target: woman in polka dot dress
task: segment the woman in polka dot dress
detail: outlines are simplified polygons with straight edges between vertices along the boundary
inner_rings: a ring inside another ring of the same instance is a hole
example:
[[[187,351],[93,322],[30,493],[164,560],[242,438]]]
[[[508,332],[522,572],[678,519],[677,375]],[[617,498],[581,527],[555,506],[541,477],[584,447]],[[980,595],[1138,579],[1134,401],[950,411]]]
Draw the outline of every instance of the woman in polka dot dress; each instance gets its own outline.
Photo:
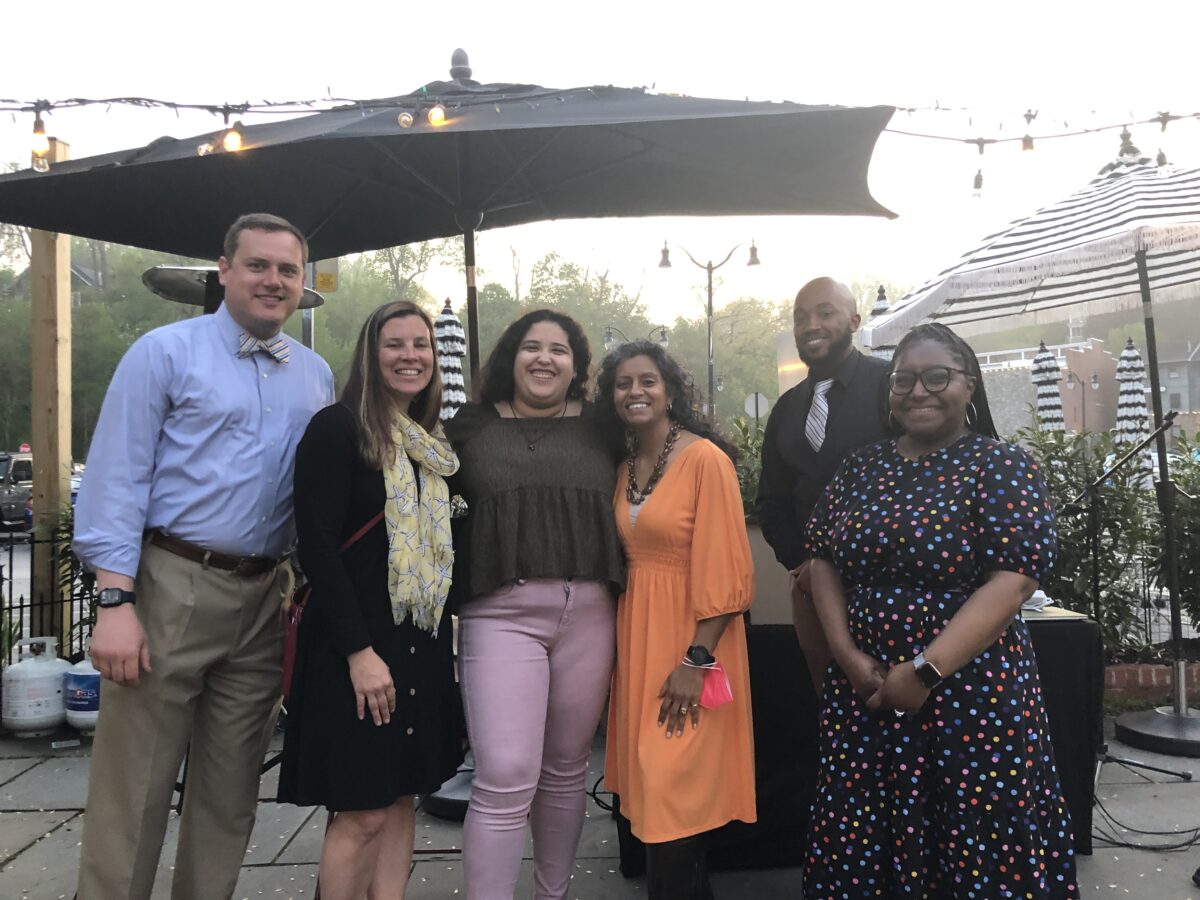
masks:
[[[821,767],[810,827],[803,896],[809,898],[1078,898],[1071,824],[1056,773],[1032,646],[1019,609],[1051,567],[1055,550],[1054,519],[1037,465],[1019,448],[996,441],[978,362],[969,346],[943,325],[924,325],[905,335],[894,355],[889,407],[898,438],[865,448],[848,458],[808,523],[814,600],[834,657],[824,688],[821,718]]]

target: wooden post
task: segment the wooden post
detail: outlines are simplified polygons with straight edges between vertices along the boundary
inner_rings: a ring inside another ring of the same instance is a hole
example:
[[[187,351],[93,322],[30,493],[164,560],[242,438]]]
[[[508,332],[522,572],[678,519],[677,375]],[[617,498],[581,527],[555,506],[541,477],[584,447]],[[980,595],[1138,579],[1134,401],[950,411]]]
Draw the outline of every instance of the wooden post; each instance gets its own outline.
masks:
[[[59,637],[62,652],[68,652],[62,639],[70,629],[70,597],[60,597],[54,546],[49,541],[62,509],[70,503],[71,447],[71,313],[70,236],[34,229],[31,233],[32,322],[31,327],[32,398],[31,442],[33,467],[33,524],[36,536],[31,548],[31,635]],[[69,159],[69,145],[52,137],[47,158],[51,164]]]

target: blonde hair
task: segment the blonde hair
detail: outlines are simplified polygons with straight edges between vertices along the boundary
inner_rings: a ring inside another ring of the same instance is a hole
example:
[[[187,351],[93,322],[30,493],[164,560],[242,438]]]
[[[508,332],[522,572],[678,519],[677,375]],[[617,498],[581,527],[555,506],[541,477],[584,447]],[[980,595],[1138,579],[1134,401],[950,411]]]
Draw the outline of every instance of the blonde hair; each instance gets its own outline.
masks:
[[[434,325],[428,313],[416,304],[406,300],[395,300],[380,306],[367,319],[361,329],[351,361],[349,374],[340,400],[353,414],[359,429],[360,458],[370,468],[382,468],[395,452],[392,436],[392,424],[396,409],[380,370],[379,361],[379,335],[384,325],[392,319],[415,315],[421,318],[428,330],[431,347],[435,348],[435,365],[429,384],[412,399],[407,417],[430,433],[438,426],[442,399],[442,384],[440,368],[436,363],[436,341]]]

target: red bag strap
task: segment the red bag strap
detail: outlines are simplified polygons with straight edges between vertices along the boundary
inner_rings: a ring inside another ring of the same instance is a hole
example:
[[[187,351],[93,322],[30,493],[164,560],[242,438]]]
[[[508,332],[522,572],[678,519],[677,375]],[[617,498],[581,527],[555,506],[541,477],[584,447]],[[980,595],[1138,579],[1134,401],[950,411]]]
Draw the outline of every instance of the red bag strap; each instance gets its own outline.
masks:
[[[384,511],[381,510],[367,522],[350,537],[339,547],[339,551],[344,551],[353,545],[375,526],[384,517]]]
[[[354,544],[375,526],[384,516],[385,511],[381,510],[360,528],[339,547],[339,551],[344,551]],[[293,597],[292,615],[298,625],[299,615],[307,603],[311,590],[311,583],[307,582],[296,590]]]

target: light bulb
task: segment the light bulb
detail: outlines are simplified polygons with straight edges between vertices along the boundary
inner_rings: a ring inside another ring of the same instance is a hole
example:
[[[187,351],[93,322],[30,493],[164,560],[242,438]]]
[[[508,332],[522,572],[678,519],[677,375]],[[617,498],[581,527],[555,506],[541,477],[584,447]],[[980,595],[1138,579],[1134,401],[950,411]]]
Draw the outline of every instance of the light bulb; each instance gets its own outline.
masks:
[[[398,125],[402,128],[408,128],[412,126],[414,122],[414,117],[410,111],[404,110],[397,117]]]
[[[444,125],[446,120],[446,109],[439,103],[431,107],[427,113],[427,120],[429,124],[436,127]]]
[[[31,150],[35,158],[41,158],[46,156],[50,150],[49,140],[46,135],[44,123],[39,112],[35,117],[31,142]]]
[[[34,155],[31,163],[33,170],[42,173],[48,172],[50,167],[46,157]]]
[[[197,145],[197,156],[206,156],[212,154],[215,150],[213,143],[205,142]]]
[[[243,147],[243,140],[241,132],[242,126],[240,122],[235,122],[233,126],[228,129],[221,138],[221,142],[223,149],[227,152],[239,152]]]

